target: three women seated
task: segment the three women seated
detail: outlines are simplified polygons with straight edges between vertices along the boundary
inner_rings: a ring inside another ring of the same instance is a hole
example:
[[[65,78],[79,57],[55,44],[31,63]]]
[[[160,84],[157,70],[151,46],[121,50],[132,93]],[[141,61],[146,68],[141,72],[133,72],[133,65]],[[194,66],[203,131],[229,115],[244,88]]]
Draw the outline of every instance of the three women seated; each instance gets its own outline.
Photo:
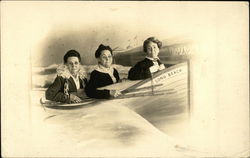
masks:
[[[89,81],[87,82],[87,76],[81,64],[81,58],[79,53],[75,50],[71,50],[66,53],[64,57],[64,64],[59,66],[57,69],[57,76],[55,80],[51,86],[47,89],[46,94],[46,99],[59,102],[70,103],[76,103],[80,102],[86,98],[86,95],[91,98],[103,99],[107,99],[115,97],[121,95],[120,91],[116,90],[111,90],[105,89],[99,90],[98,88],[120,82],[119,72],[114,68],[112,64],[113,60],[113,51],[109,46],[105,46],[101,44],[98,48],[95,53],[95,58],[97,59],[98,63],[93,71],[91,72]],[[143,45],[143,49],[145,53],[145,59],[139,62],[133,67],[129,70],[128,75],[128,79],[133,80],[140,80],[150,78],[152,73],[165,69],[165,67],[160,61],[158,57],[159,50],[163,44],[157,39],[153,37],[151,37],[144,41]]]

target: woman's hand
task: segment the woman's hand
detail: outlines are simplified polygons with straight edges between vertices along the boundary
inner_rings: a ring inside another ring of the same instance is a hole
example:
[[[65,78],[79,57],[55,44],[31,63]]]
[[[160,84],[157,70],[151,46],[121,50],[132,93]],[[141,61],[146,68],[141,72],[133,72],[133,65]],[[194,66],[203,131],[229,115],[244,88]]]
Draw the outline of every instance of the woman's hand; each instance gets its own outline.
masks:
[[[120,95],[121,95],[121,92],[118,90],[110,90],[110,96],[115,98]]]
[[[162,63],[159,67],[159,70],[161,70],[165,69],[165,65],[163,64]]]
[[[159,65],[154,65],[149,68],[149,69],[151,73],[157,72],[159,69]]]
[[[73,103],[78,103],[82,101],[79,97],[74,94],[71,93],[70,96],[70,102]]]
[[[84,89],[78,89],[76,95],[77,96],[81,99],[83,100],[87,98],[88,98],[86,94]]]

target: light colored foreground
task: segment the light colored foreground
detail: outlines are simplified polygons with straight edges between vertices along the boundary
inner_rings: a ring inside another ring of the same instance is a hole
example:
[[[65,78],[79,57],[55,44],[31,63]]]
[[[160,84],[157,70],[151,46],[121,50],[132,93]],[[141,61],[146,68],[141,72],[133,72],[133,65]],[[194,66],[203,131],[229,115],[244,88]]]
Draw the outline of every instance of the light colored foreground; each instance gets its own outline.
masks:
[[[102,101],[95,104],[88,105],[72,109],[52,109],[48,108],[44,109],[40,104],[39,106],[38,98],[42,95],[43,91],[32,92],[33,97],[32,114],[32,123],[31,125],[32,133],[29,156],[41,157],[90,157],[94,156],[103,157],[129,156],[156,157],[162,156],[167,157],[199,156],[202,153],[193,153],[193,151],[186,149],[184,144],[178,143],[175,139],[180,130],[185,131],[178,126],[178,122],[171,122],[171,119],[178,120],[173,117],[180,117],[177,115],[172,115],[168,117],[161,114],[154,113],[157,108],[150,108],[150,102],[144,107],[135,104],[132,107],[129,103],[135,103],[138,98],[122,99]],[[144,110],[151,111],[151,114],[144,113],[144,117],[138,113],[143,114]],[[146,98],[145,102],[151,98]],[[171,136],[166,133],[170,132]],[[160,116],[162,119],[158,120]],[[155,106],[159,108],[156,104]]]
[[[74,107],[73,106],[56,108],[50,107],[43,107],[38,103],[39,97],[44,96],[44,91],[33,91],[32,104],[32,133],[34,138],[31,143],[33,147],[32,151],[35,156],[79,157],[104,156],[110,157],[119,156],[131,156],[156,157],[163,156],[174,157],[193,156],[192,150],[187,150],[186,146],[182,143],[175,141],[178,139],[183,141],[188,128],[187,124],[188,120],[188,88],[187,64],[183,63],[167,69],[161,74],[154,78],[155,85],[160,84],[163,86],[154,87],[156,91],[167,89],[172,89],[173,93],[166,93],[163,95],[150,95],[138,97],[126,97],[130,95],[136,95],[143,92],[151,92],[151,89],[145,89],[145,86],[151,86],[151,80],[139,81],[129,81],[104,87],[110,89],[118,89],[122,90],[138,82],[143,83],[139,85],[140,91],[132,91],[124,95],[125,99],[97,100],[91,103]]]

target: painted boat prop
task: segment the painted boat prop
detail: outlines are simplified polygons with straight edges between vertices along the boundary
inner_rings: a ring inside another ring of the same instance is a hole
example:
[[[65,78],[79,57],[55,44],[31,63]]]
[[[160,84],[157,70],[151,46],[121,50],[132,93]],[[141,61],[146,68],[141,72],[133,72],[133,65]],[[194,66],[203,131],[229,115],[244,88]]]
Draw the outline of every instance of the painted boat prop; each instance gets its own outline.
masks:
[[[189,63],[185,62],[184,63],[178,64],[152,74],[152,77],[144,80],[135,80],[137,81],[126,80],[122,82],[103,87],[97,89],[120,90],[122,94],[122,95],[119,96],[113,99],[122,99],[136,97],[154,96],[161,95],[169,95],[181,93],[183,92],[183,89],[186,93],[188,82],[188,64]],[[57,106],[71,107],[76,106],[88,105],[94,103],[94,102],[103,101],[103,99],[97,99],[87,98],[82,101],[83,102],[72,104],[68,104],[51,101],[47,100],[43,97],[40,99],[40,103],[44,106],[48,107]]]

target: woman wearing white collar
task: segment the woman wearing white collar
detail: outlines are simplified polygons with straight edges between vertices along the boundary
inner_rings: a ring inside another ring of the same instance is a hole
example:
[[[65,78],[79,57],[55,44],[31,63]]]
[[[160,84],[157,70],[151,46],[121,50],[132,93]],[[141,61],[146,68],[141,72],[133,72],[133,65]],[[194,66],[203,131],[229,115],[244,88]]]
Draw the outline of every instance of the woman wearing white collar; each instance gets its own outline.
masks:
[[[95,53],[95,56],[98,61],[98,64],[95,69],[91,72],[90,79],[85,89],[88,96],[92,98],[103,99],[107,99],[112,97],[116,97],[121,94],[119,91],[115,90],[109,90],[105,89],[103,90],[98,90],[97,88],[106,86],[112,84],[116,83],[120,80],[118,71],[114,68],[113,69],[112,63],[113,59],[112,50],[109,46],[105,46],[101,44],[98,48]]]
[[[77,51],[73,50],[69,50],[64,56],[64,64],[58,66],[57,71],[57,76],[55,80],[52,85],[50,85],[45,94],[46,98],[46,99],[59,102],[68,103],[77,103],[82,101],[82,99],[86,98],[86,96],[84,90],[85,86],[87,82],[86,76],[86,72],[81,64],[81,59],[80,55]]]
[[[139,62],[133,67],[129,70],[128,77],[128,79],[133,80],[140,80],[148,78],[150,78],[152,73],[165,69],[165,68],[164,64],[161,63],[159,57],[158,58],[159,51],[162,46],[162,42],[158,40],[158,39],[154,37],[149,37],[151,38],[146,39],[143,44],[143,49],[146,54],[146,55],[145,59]]]

